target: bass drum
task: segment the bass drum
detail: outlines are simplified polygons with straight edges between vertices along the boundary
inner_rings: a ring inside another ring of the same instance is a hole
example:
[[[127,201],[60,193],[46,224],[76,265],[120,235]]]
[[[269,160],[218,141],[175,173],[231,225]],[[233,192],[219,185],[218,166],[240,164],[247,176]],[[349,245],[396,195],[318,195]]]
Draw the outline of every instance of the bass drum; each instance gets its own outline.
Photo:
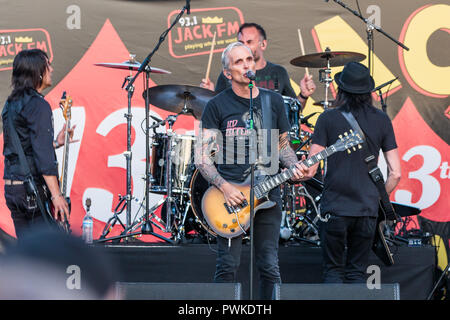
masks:
[[[192,175],[192,179],[190,185],[190,193],[191,207],[194,214],[196,218],[196,222],[198,222],[204,230],[205,230],[212,236],[216,237],[217,235],[208,225],[204,217],[202,210],[202,198],[206,191],[210,186],[210,185],[202,175],[197,168]]]

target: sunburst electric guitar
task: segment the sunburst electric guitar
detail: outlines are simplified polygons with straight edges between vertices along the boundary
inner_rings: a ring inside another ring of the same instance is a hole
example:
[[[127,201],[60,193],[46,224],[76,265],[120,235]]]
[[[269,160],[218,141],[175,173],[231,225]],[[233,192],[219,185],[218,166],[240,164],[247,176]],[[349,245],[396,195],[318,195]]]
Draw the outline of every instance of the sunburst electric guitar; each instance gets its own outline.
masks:
[[[72,98],[66,95],[66,92],[64,91],[59,105],[62,110],[65,121],[65,140],[63,152],[62,168],[59,183],[61,193],[66,200],[68,204],[70,213],[71,207],[71,203],[70,198],[67,193],[67,174],[68,168],[69,150],[70,140],[69,131],[71,124],[71,116]],[[71,233],[69,219],[64,213],[63,216],[59,216],[57,221],[55,221],[59,228],[68,233]],[[54,214],[54,209],[53,205],[51,201],[47,201],[47,210],[49,215],[53,220]],[[57,213],[60,215],[62,213]]]
[[[240,184],[232,184],[244,195],[246,200],[238,206],[228,206],[222,193],[217,187],[213,186],[209,187],[202,198],[202,210],[206,221],[211,228],[219,235],[226,238],[234,238],[246,232],[250,226],[250,184],[248,180]],[[254,210],[255,214],[259,210],[274,207],[276,203],[269,200],[268,195],[270,190],[282,184],[290,179],[294,176],[294,169],[290,168],[274,176],[268,177],[254,186]],[[359,135],[351,131],[349,135],[346,131],[334,144],[302,162],[306,167],[310,167],[333,154],[342,151],[346,150],[350,153],[350,149],[356,150],[356,146],[361,147],[360,145],[363,141]]]

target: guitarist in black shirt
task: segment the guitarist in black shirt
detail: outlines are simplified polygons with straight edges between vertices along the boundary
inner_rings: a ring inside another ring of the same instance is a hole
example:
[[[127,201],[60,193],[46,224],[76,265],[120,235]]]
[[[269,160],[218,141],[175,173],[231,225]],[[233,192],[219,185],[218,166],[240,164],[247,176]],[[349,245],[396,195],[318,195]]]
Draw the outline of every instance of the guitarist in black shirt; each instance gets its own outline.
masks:
[[[64,127],[54,140],[53,120],[51,107],[42,95],[43,90],[51,86],[53,69],[46,53],[38,49],[20,51],[13,61],[12,82],[13,89],[2,111],[4,142],[3,154],[5,163],[3,179],[5,183],[5,199],[14,224],[17,237],[19,238],[26,233],[30,226],[45,221],[35,198],[27,194],[24,182],[28,179],[24,174],[17,149],[13,142],[13,134],[10,130],[9,122],[12,118],[12,124],[16,132],[38,191],[44,197],[47,193],[54,208],[54,215],[69,215],[68,205],[61,193],[58,181],[58,164],[54,150],[65,143],[65,129]],[[67,131],[72,143],[73,127]],[[47,200],[41,197],[43,201]]]
[[[358,150],[349,155],[344,152],[336,154],[328,159],[327,170],[324,180],[324,190],[321,201],[321,212],[322,216],[329,214],[330,218],[323,226],[323,232],[321,237],[323,253],[323,271],[324,281],[329,283],[356,282],[365,282],[368,259],[372,246],[378,216],[380,195],[376,186],[369,176],[368,169],[363,150]],[[395,136],[392,124],[387,114],[372,105],[371,91],[374,87],[374,82],[367,68],[359,63],[351,62],[346,65],[341,73],[336,74],[335,79],[338,86],[337,107],[326,111],[319,116],[312,139],[310,155],[316,154],[332,143],[343,132],[348,131],[353,128],[341,112],[350,112],[356,120],[365,135],[365,142],[363,146],[371,155],[378,156],[381,149],[387,164],[388,173],[385,186],[388,195],[392,192],[400,181],[401,169]],[[346,259],[344,253],[347,246],[347,253]],[[315,173],[313,169],[308,176]]]

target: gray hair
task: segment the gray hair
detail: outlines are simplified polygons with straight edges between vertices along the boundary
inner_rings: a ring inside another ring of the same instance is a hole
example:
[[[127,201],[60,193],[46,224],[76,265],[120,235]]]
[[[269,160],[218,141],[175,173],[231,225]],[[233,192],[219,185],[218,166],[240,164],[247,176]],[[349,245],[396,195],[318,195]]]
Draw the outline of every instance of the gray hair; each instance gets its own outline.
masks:
[[[245,47],[250,53],[253,57],[253,54],[250,48],[241,42],[234,42],[230,44],[229,44],[223,52],[222,55],[222,64],[223,70],[228,70],[230,61],[229,54],[231,51],[233,49],[237,47]]]

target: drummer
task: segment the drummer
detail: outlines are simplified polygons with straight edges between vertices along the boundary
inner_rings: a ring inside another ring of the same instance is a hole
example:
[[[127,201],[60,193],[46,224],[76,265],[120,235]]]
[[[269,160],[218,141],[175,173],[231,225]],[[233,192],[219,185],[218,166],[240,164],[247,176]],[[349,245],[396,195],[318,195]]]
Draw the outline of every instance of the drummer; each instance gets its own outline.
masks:
[[[240,26],[238,34],[238,40],[248,46],[252,51],[256,66],[256,77],[255,84],[256,86],[276,91],[282,95],[297,98],[300,102],[303,109],[309,96],[313,94],[316,88],[311,75],[306,74],[300,82],[300,93],[297,97],[290,83],[290,79],[286,70],[283,66],[272,63],[264,58],[264,52],[267,47],[267,39],[265,30],[259,24],[253,23],[245,23]],[[202,79],[200,86],[214,91],[217,93],[232,85],[221,71],[214,89],[214,83],[207,79]]]

